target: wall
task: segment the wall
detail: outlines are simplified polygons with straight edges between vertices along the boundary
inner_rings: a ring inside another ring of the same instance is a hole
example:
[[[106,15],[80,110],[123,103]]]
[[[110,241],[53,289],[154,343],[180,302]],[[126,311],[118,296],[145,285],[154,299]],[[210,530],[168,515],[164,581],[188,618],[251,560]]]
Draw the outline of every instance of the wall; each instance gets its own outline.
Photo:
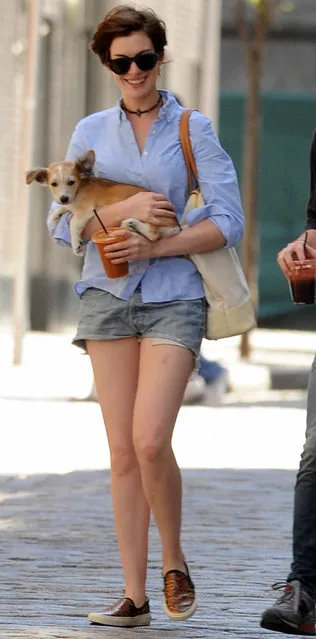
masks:
[[[277,315],[298,311],[302,314],[302,309],[295,309],[292,304],[287,283],[276,262],[276,257],[279,250],[303,231],[306,206],[309,190],[309,150],[313,131],[316,125],[316,96],[264,93],[261,101],[262,107],[260,153],[260,168],[258,178],[258,214],[260,245],[259,286],[260,301],[259,316],[261,320]],[[244,98],[243,94],[237,93],[223,92],[221,99],[221,108],[220,131],[222,144],[231,155],[241,180],[241,165]]]
[[[38,85],[39,92],[36,116],[37,128],[34,165],[42,165],[64,156],[70,135],[78,119],[89,113],[111,106],[118,97],[116,88],[96,57],[88,53],[88,43],[93,30],[108,8],[117,3],[112,0],[42,0],[41,49]],[[0,131],[3,149],[0,159],[0,325],[10,327],[12,320],[14,281],[16,262],[15,245],[19,227],[21,190],[19,166],[21,158],[23,91],[27,45],[25,3],[20,0],[0,0],[2,56],[0,61],[1,109]],[[295,98],[290,96],[288,101],[270,96],[269,107],[265,97],[260,177],[260,217],[269,220],[269,237],[264,236],[264,245],[271,246],[267,262],[275,265],[275,251],[295,227],[290,211],[295,207],[300,217],[305,205],[307,189],[307,152],[314,120],[314,103],[308,106],[308,96],[295,104]],[[30,326],[35,329],[60,330],[75,323],[78,301],[72,291],[72,285],[79,275],[81,262],[68,251],[53,244],[46,231],[46,214],[50,201],[46,191],[34,184],[31,223],[31,244],[28,255],[30,314]],[[314,92],[316,71],[315,34],[315,0],[296,0],[294,13],[280,14],[267,45],[263,81],[264,90],[303,93]],[[187,105],[199,107],[206,79],[203,75],[203,43],[206,36],[197,37],[205,28],[203,17],[208,0],[191,0],[184,4],[181,0],[152,0],[151,5],[166,18],[169,30],[168,64],[163,69],[161,85],[179,92]],[[223,0],[223,10],[221,74],[221,136],[223,143],[239,165],[242,124],[242,104],[241,93],[247,91],[247,78],[241,44],[236,33],[234,18],[235,0]],[[275,302],[269,295],[271,278],[277,282],[277,296],[282,291],[285,299],[287,292],[276,271],[266,271],[261,267],[261,313],[265,316],[275,312]],[[271,182],[276,176],[271,170],[271,158],[279,157],[276,172],[284,185],[281,189],[273,182],[277,211],[274,202],[266,202],[264,192],[271,193]],[[295,174],[298,182],[296,186],[288,176]],[[266,235],[268,226],[263,225],[261,231]],[[277,223],[280,215],[284,217],[282,224]],[[292,193],[292,205],[286,193]]]

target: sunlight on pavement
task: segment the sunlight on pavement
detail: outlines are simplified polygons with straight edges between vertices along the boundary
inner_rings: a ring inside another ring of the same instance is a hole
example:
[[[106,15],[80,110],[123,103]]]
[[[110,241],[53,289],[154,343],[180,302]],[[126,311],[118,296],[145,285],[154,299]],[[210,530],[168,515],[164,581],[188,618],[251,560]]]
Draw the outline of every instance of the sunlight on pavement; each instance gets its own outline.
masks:
[[[305,432],[305,409],[247,406],[213,408],[198,406],[182,407],[176,425],[173,442],[178,462],[182,468],[256,468],[297,469]],[[2,417],[0,463],[0,474],[64,473],[76,470],[109,468],[109,453],[100,408],[95,402],[36,401],[0,400],[0,408]]]
[[[23,362],[22,366],[12,366],[12,338],[8,335],[0,334],[0,400],[1,424],[0,474],[65,473],[76,470],[109,468],[109,452],[100,409],[97,403],[89,401],[70,401],[74,399],[83,400],[89,396],[92,383],[92,373],[90,360],[71,344],[71,334],[56,335],[52,334],[28,333],[24,341]],[[251,393],[242,392],[225,396],[219,409],[206,406],[183,406],[179,414],[173,439],[174,449],[181,468],[251,468],[297,469],[304,439],[305,425],[305,395],[301,393],[296,396],[291,391],[263,394],[252,389]]]

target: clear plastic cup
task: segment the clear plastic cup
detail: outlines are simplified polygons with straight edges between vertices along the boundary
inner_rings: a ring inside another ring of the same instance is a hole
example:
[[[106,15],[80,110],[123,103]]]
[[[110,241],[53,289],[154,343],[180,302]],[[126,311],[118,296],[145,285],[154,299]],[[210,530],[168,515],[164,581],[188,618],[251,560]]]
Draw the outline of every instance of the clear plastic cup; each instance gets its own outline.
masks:
[[[295,272],[290,275],[289,282],[291,295],[292,299],[295,304],[315,304],[316,286],[316,259],[306,259],[304,263],[302,264],[295,260]]]

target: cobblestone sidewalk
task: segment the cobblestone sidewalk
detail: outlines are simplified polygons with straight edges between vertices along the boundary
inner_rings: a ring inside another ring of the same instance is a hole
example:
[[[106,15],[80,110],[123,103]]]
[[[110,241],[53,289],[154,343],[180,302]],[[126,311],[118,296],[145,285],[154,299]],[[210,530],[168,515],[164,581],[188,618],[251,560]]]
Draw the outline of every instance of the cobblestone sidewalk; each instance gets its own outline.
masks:
[[[148,587],[153,616],[152,626],[147,629],[114,629],[91,626],[86,619],[87,612],[120,596],[122,583],[118,552],[114,535],[108,471],[80,471],[62,475],[36,475],[24,477],[0,477],[0,492],[2,504],[0,519],[0,548],[2,568],[0,574],[0,638],[5,639],[63,638],[67,639],[120,638],[147,636],[153,639],[171,637],[175,639],[221,638],[234,639],[239,636],[244,639],[271,636],[259,627],[260,612],[274,599],[269,584],[286,576],[290,561],[291,543],[291,524],[294,471],[260,470],[216,470],[183,470],[184,499],[183,544],[198,591],[199,607],[196,616],[187,622],[178,624],[168,620],[163,612],[159,544],[155,527],[151,529]]]

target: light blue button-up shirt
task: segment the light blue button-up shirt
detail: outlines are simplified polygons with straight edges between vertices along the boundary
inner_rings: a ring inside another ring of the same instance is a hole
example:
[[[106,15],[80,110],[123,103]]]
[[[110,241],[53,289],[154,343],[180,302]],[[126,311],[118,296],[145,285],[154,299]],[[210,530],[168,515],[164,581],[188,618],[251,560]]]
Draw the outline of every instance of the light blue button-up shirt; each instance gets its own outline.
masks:
[[[94,174],[119,182],[133,184],[158,193],[163,193],[174,206],[177,217],[180,222],[188,196],[187,174],[179,138],[179,119],[183,110],[172,94],[161,90],[164,100],[156,120],[151,126],[143,152],[140,152],[130,123],[119,103],[113,108],[93,114],[79,121],[72,136],[66,158],[72,161],[92,148],[97,156]],[[240,241],[243,231],[243,216],[236,174],[232,161],[221,146],[208,118],[195,110],[190,117],[190,136],[197,167],[200,186],[206,205],[190,211],[186,221],[191,226],[207,218],[213,221],[226,239],[226,247],[234,246]],[[129,261],[129,272],[127,276],[116,279],[107,278],[95,243],[88,241],[81,278],[75,285],[76,292],[80,297],[88,287],[93,287],[105,290],[122,299],[129,299],[140,283],[143,302],[156,302],[197,299],[205,296],[200,276],[192,262],[181,256]],[[59,244],[70,246],[69,214],[65,214],[57,223],[48,221],[48,227],[52,236]]]

